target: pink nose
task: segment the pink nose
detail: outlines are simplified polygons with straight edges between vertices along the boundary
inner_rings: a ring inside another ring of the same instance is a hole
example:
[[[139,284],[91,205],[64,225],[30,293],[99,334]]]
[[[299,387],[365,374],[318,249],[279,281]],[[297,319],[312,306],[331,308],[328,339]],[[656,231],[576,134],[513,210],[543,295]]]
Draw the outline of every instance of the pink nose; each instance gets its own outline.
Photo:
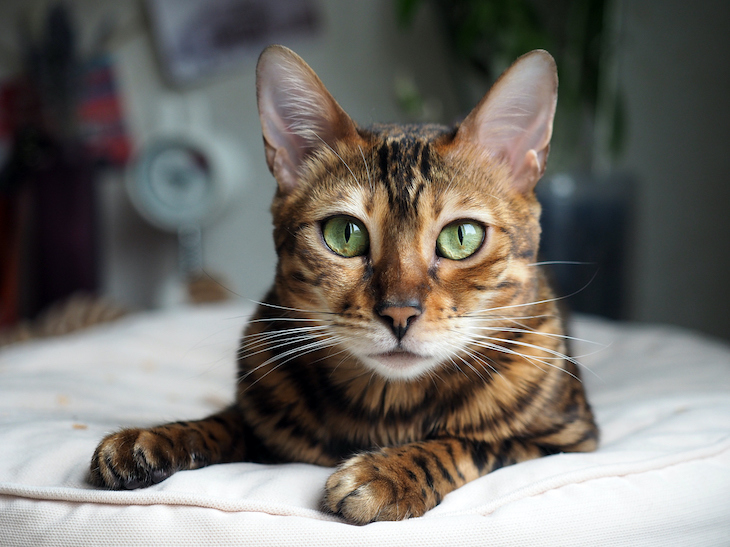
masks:
[[[387,306],[377,310],[379,315],[391,323],[391,327],[395,335],[399,341],[405,336],[406,332],[414,319],[422,313],[420,306]]]

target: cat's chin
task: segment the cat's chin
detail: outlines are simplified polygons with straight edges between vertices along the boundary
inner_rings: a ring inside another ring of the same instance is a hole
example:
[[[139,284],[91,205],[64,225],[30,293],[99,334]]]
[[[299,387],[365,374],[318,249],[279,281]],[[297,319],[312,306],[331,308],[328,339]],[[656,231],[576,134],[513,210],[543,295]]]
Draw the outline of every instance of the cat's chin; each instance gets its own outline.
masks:
[[[372,354],[363,358],[366,364],[372,368],[383,377],[390,380],[409,380],[417,378],[425,373],[434,366],[435,362],[433,358],[401,350],[398,350],[376,354]]]

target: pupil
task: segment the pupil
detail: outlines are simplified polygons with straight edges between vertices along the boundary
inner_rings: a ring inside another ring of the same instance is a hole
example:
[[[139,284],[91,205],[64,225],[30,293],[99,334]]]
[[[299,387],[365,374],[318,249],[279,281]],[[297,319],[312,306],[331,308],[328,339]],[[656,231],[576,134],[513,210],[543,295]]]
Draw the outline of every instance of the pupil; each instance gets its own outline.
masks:
[[[345,229],[345,241],[348,242],[349,242],[351,235],[352,231],[351,230],[351,223],[347,223]]]
[[[463,227],[462,225],[459,225],[457,232],[460,245],[463,245],[464,238]]]

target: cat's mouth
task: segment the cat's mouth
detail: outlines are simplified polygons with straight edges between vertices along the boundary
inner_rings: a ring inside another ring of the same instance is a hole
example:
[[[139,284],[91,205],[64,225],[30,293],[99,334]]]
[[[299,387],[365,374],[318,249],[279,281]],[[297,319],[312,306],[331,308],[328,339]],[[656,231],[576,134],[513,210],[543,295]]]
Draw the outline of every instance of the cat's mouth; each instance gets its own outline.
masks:
[[[435,365],[437,361],[432,357],[411,352],[404,349],[394,349],[394,350],[378,353],[373,353],[362,357],[363,362],[371,368],[387,379],[396,380],[409,380],[418,378]]]
[[[403,350],[398,349],[392,351],[371,355],[371,358],[375,359],[386,366],[398,369],[410,367],[420,363],[424,360],[423,356]]]

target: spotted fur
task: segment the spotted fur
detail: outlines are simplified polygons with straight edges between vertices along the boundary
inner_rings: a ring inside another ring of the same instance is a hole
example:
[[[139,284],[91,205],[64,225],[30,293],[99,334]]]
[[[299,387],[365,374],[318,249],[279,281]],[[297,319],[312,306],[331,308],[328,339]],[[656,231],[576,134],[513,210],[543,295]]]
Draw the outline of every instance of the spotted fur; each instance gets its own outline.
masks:
[[[594,450],[598,434],[583,389],[577,362],[567,356],[566,339],[555,299],[536,262],[540,209],[532,189],[544,169],[554,106],[549,104],[551,58],[539,52],[517,63],[460,127],[379,125],[360,129],[341,110],[306,64],[288,50],[274,46],[264,53],[259,65],[259,97],[267,159],[280,187],[273,202],[274,240],[279,258],[274,285],[247,326],[240,345],[237,399],[231,407],[200,421],[173,423],[149,429],[127,429],[104,438],[92,459],[91,481],[110,488],[134,488],[159,482],[176,471],[232,461],[277,462],[297,461],[338,467],[326,483],[322,507],[357,524],[421,516],[457,487],[504,466],[561,452]],[[336,215],[347,215],[364,223],[371,241],[365,255],[346,258],[333,252],[322,238],[322,223]],[[487,228],[482,246],[465,260],[449,260],[435,253],[435,242],[443,227],[458,219],[471,219]],[[511,107],[514,81],[523,82],[525,70],[537,72],[546,96],[524,129],[542,134],[523,137]],[[318,103],[294,120],[287,97],[276,96],[274,72],[286,66],[287,92]],[[504,149],[494,149],[495,139],[505,139]]]

